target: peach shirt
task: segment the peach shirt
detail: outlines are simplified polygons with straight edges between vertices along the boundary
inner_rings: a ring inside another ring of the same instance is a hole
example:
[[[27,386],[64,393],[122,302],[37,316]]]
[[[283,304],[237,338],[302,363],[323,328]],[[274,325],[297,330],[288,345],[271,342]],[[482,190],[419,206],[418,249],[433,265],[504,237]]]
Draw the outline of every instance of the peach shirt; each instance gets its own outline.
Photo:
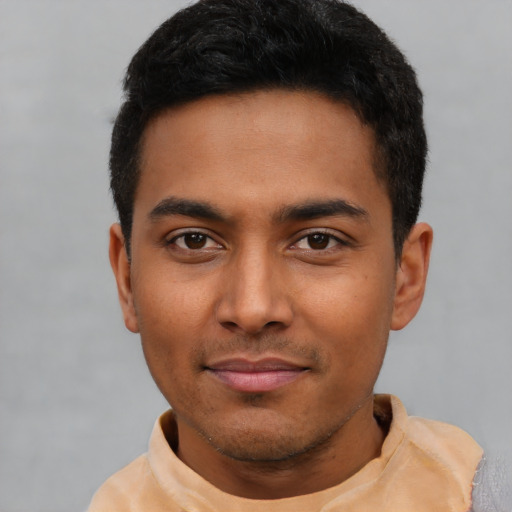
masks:
[[[392,419],[389,432],[384,442],[380,456],[370,462],[352,477],[338,485],[315,493],[277,500],[255,500],[242,498],[225,493],[206,481],[178,459],[170,447],[164,435],[163,424],[167,433],[176,431],[171,410],[162,415],[156,423],[150,439],[148,452],[108,479],[93,497],[88,512],[278,512],[358,512],[367,511],[390,512],[431,512],[436,511],[465,512],[470,509],[473,477],[483,451],[468,434],[455,426],[415,417],[409,417],[398,398],[388,395],[376,395],[376,409],[388,410]]]

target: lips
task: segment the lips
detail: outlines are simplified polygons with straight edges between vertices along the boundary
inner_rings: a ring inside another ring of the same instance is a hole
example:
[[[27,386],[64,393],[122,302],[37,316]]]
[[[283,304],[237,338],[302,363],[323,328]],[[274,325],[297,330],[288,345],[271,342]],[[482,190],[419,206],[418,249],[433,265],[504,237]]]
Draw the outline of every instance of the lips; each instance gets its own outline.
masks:
[[[252,361],[244,359],[230,359],[218,362],[206,367],[206,369],[212,376],[236,391],[248,393],[257,393],[273,391],[281,387],[294,381],[303,375],[309,368],[300,366],[280,359],[269,358],[257,361]]]

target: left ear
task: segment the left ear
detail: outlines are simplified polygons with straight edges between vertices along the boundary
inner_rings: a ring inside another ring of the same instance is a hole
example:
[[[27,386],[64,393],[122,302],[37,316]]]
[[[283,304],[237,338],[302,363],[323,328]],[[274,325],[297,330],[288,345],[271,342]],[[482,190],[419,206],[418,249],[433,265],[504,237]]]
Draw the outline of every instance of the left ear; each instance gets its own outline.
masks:
[[[427,223],[417,223],[411,230],[404,244],[396,277],[396,283],[393,312],[390,329],[399,330],[406,326],[416,314],[421,304],[424,294],[433,238],[433,230]]]

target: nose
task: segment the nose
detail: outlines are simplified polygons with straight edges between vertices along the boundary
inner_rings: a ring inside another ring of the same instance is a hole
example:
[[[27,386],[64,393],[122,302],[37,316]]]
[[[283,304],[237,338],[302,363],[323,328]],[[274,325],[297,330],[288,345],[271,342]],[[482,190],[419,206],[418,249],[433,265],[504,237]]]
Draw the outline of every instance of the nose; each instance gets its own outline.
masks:
[[[223,327],[238,334],[255,335],[270,329],[277,330],[286,328],[291,324],[293,316],[292,305],[290,299],[290,291],[286,285],[286,280],[277,261],[263,251],[247,250],[242,253],[227,266],[222,285],[220,299],[216,310],[217,320]]]

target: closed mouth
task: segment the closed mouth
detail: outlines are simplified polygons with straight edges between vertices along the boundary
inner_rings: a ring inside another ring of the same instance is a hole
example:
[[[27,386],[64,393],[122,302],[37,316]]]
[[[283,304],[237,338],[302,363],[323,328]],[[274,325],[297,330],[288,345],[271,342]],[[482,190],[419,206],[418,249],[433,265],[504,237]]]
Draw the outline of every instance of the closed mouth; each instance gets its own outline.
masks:
[[[294,381],[310,369],[309,367],[303,367],[291,362],[275,358],[267,358],[254,361],[241,358],[234,358],[220,361],[205,367],[205,370],[217,379],[236,391],[251,393],[257,393],[268,392],[279,388]]]

